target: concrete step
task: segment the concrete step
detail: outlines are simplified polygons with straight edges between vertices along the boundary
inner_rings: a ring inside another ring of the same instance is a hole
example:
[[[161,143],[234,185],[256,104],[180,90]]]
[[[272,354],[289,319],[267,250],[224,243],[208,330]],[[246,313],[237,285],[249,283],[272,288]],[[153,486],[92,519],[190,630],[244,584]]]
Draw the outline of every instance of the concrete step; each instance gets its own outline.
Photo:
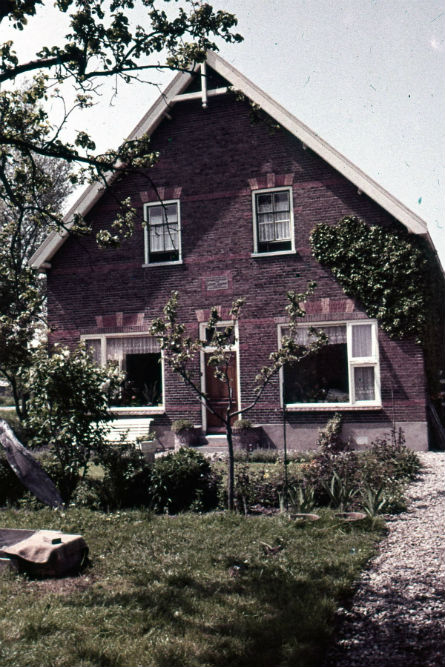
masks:
[[[227,454],[227,441],[225,435],[221,434],[214,435],[206,435],[199,445],[195,446],[196,450],[204,454],[219,454],[217,453]]]
[[[206,435],[204,441],[202,445],[203,446],[214,448],[220,448],[227,449],[227,442],[226,438],[224,434],[218,434],[216,435]]]

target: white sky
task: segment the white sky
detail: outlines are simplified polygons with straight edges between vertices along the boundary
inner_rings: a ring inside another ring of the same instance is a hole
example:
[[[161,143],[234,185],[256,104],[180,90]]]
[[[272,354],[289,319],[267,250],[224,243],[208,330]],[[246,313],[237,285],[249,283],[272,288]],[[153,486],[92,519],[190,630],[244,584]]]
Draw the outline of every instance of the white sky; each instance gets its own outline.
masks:
[[[445,267],[445,4],[439,0],[225,0],[218,6],[236,14],[239,21],[238,29],[246,40],[240,45],[221,45],[221,55],[298,118],[426,221]],[[77,129],[87,129],[94,137],[100,150],[117,145],[133,128],[160,92],[156,87],[144,85],[130,86],[119,85],[118,95],[111,105],[111,85],[103,86],[101,102],[90,112],[72,118]],[[19,37],[24,54],[32,55],[41,43],[55,42],[57,33],[64,33],[58,13],[48,4]],[[165,86],[172,76],[156,74],[157,80]],[[1,41],[11,38],[11,31],[2,29]]]

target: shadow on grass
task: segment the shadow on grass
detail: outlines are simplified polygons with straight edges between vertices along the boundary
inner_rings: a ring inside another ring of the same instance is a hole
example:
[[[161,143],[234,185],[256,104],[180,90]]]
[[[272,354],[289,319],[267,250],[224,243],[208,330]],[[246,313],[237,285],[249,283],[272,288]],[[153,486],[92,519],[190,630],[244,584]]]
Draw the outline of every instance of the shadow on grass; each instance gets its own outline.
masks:
[[[150,591],[149,587],[140,588],[128,593],[96,592],[66,601],[68,605],[87,607],[126,608],[130,614],[135,610],[144,612],[144,623],[134,626],[135,638],[157,627],[161,635],[167,628],[173,644],[156,649],[151,664],[157,667],[170,667],[190,665],[220,667],[272,667],[276,666],[317,667],[321,664],[326,648],[330,641],[335,608],[346,591],[343,568],[327,564],[323,567],[314,567],[312,576],[295,576],[272,559],[264,563],[254,564],[234,575],[229,572],[219,573],[219,580],[202,582],[190,575],[173,575],[166,578],[165,585]],[[197,652],[184,663],[175,650],[184,637],[194,646]],[[117,658],[97,654],[101,665],[125,665]],[[329,596],[334,591],[336,600]]]

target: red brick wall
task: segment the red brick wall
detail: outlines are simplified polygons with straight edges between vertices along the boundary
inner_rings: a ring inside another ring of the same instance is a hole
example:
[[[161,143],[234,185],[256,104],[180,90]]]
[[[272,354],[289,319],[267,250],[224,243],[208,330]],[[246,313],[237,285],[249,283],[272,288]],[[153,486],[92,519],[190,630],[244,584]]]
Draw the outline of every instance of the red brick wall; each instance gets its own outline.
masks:
[[[287,289],[304,290],[309,279],[318,283],[312,307],[314,321],[361,317],[363,313],[360,305],[347,300],[341,288],[311,256],[308,238],[313,226],[319,222],[336,223],[343,215],[357,215],[372,224],[393,225],[396,221],[365,195],[358,195],[356,188],[286,131],[271,132],[266,122],[252,123],[247,105],[226,96],[210,99],[208,108],[203,110],[199,102],[182,102],[171,110],[172,119],[163,121],[152,138],[153,150],[160,150],[160,160],[154,168],[128,178],[102,197],[89,216],[94,228],[98,229],[112,222],[116,196],[130,196],[142,219],[143,202],[157,200],[151,182],[155,183],[165,199],[180,197],[181,209],[183,265],[143,268],[144,254],[143,230],[138,222],[133,237],[116,250],[99,250],[92,238],[69,239],[55,256],[48,274],[48,304],[54,339],[72,343],[82,333],[146,330],[151,319],[159,314],[171,291],[178,288],[180,295],[180,317],[198,331],[197,312],[216,304],[229,308],[233,298],[244,296],[247,300],[240,326],[241,387],[243,402],[250,398],[253,379],[259,367],[276,347],[277,335],[276,318],[284,316]],[[393,418],[400,422],[425,422],[425,390],[422,349],[413,342],[391,341],[380,331],[380,359],[383,406],[381,410],[353,410],[344,412],[346,422],[389,424]],[[292,184],[297,255],[252,258],[253,246],[251,188]],[[199,403],[177,378],[166,371],[166,416],[158,419],[164,422],[187,416],[200,424],[201,414]],[[258,423],[277,423],[281,420],[278,386],[270,386],[249,418]],[[318,425],[325,423],[329,413],[306,411],[290,414],[290,422]],[[205,290],[203,276],[227,276],[228,289],[214,293]]]

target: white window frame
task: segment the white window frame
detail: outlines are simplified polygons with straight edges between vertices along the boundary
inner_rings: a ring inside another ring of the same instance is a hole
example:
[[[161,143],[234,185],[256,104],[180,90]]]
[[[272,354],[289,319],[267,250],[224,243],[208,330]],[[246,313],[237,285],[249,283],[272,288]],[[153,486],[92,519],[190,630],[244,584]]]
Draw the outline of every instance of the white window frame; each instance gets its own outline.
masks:
[[[237,410],[241,409],[242,402],[241,397],[240,357],[239,350],[239,334],[238,323],[236,321],[234,331],[234,341],[231,345],[227,345],[225,349],[229,352],[236,352],[236,366],[238,393],[238,401]],[[216,347],[205,344],[200,351],[201,385],[201,393],[206,394],[206,382],[205,375],[206,369],[205,358],[205,354],[214,351]],[[205,433],[207,430],[207,410],[205,401],[201,399],[202,428]],[[206,343],[206,338],[207,322],[202,322],[199,326],[199,336],[200,340]],[[222,328],[233,325],[233,320],[218,322],[217,327]]]
[[[144,219],[145,223],[144,228],[144,262],[143,267],[150,267],[170,265],[182,264],[182,250],[181,227],[181,214],[180,199],[174,199],[170,200],[151,202],[144,204]],[[148,212],[149,208],[170,205],[175,203],[177,207],[178,241],[178,259],[170,261],[150,261],[149,224],[149,217]]]
[[[295,254],[295,241],[294,224],[293,201],[293,190],[291,186],[286,186],[282,187],[273,187],[271,188],[252,190],[252,207],[253,229],[254,252],[250,254],[253,257],[262,257],[282,255]],[[289,223],[290,227],[290,238],[291,248],[287,250],[282,250],[263,252],[259,251],[258,226],[257,213],[256,196],[263,194],[271,194],[278,192],[288,192],[290,209],[290,219]]]
[[[376,320],[366,319],[367,320],[335,321],[303,323],[298,326],[306,328],[312,327],[316,329],[331,326],[346,326],[347,346],[348,379],[350,399],[348,402],[302,403],[284,403],[284,370],[280,369],[280,402],[288,411],[297,410],[321,410],[344,409],[382,408],[378,336],[378,325]],[[374,401],[355,400],[354,372],[355,367],[374,367]],[[354,326],[365,325],[371,325],[372,356],[366,357],[352,357],[352,330]],[[280,346],[283,333],[290,325],[281,323],[278,327],[278,343]]]
[[[153,406],[110,406],[109,411],[114,414],[132,415],[163,414],[165,411],[165,387],[164,364],[164,358],[163,351],[160,349],[161,359],[162,402],[161,405]],[[105,366],[107,362],[106,353],[106,342],[108,338],[152,337],[149,332],[131,332],[129,333],[86,334],[80,337],[81,341],[92,340],[100,340],[101,344],[101,360],[100,365]]]

